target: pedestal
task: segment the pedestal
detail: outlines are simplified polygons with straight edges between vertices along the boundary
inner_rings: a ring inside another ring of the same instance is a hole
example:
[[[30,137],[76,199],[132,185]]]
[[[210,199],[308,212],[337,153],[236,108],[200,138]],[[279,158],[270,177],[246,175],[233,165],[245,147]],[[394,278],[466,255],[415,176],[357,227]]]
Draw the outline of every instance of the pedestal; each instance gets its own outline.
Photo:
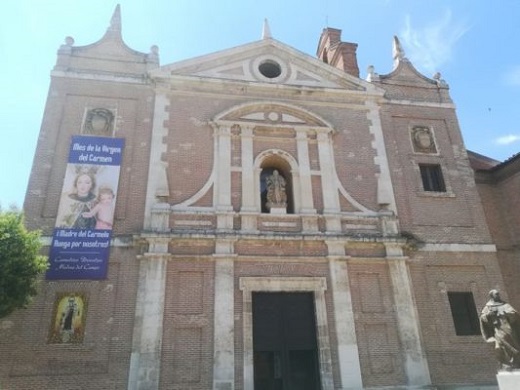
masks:
[[[515,370],[511,371],[499,371],[497,375],[497,379],[500,390],[516,390],[520,389],[520,370]]]
[[[275,206],[271,206],[270,211],[271,214],[282,215],[283,215],[287,214],[287,210],[286,207],[280,206],[281,207]]]

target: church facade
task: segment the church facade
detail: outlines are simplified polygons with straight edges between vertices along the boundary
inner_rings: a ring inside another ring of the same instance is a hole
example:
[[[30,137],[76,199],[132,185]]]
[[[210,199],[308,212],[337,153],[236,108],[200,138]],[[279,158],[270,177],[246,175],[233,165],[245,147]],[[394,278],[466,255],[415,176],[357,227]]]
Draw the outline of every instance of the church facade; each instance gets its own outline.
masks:
[[[394,38],[394,70],[382,76],[370,68],[366,80],[359,77],[355,44],[341,41],[341,30],[324,28],[315,58],[272,38],[266,25],[262,40],[205,56],[160,66],[157,46],[144,54],[128,48],[122,40],[120,12],[117,7],[105,36],[93,45],[75,46],[71,37],[59,48],[24,207],[28,227],[42,229],[51,265],[32,306],[0,321],[0,386],[10,389],[131,389],[222,390],[416,388],[457,389],[494,389],[497,365],[479,330],[478,315],[490,289],[497,288],[515,307],[519,307],[519,211],[520,160],[513,158],[503,164],[466,151],[447,83],[438,74],[431,79],[417,72]]]

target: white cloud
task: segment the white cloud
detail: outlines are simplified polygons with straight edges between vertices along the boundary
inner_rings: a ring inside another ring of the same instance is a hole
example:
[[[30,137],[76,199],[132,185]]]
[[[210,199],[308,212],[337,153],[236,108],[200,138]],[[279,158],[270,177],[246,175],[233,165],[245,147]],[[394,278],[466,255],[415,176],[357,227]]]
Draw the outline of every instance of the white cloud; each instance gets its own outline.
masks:
[[[508,71],[510,72],[506,73],[504,78],[505,82],[509,85],[516,86],[520,86],[520,66],[518,66]]]
[[[470,28],[466,22],[462,21],[456,22],[452,20],[452,14],[450,9],[447,9],[443,16],[438,20],[433,21],[419,28],[415,28],[412,24],[410,16],[406,16],[405,26],[401,33],[404,49],[408,57],[416,67],[423,69],[432,73],[439,70],[442,65],[452,59],[454,47],[459,40]]]
[[[495,138],[495,143],[501,145],[509,145],[516,142],[520,142],[520,135],[517,135],[511,134],[509,135],[503,136],[496,139]]]

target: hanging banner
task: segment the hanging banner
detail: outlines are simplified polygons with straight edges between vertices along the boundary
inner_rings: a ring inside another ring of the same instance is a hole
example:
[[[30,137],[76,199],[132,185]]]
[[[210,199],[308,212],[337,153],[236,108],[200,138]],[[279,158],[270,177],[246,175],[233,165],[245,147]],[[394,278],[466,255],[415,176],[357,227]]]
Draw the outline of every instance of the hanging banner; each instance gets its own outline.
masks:
[[[107,273],[111,236],[122,155],[125,139],[84,136],[73,136],[68,161],[49,257],[50,265],[46,275],[47,279],[105,279]]]

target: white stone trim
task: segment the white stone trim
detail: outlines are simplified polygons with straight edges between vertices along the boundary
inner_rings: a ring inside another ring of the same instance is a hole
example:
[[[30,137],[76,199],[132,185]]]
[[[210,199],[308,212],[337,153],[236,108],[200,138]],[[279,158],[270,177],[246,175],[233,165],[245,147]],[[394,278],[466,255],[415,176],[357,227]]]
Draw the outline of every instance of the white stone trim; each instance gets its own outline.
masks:
[[[290,69],[287,65],[287,62],[275,55],[271,54],[265,54],[260,56],[259,56],[249,62],[250,70],[255,79],[262,82],[271,83],[276,83],[280,84],[286,82],[288,77],[290,73]],[[279,76],[273,78],[269,78],[265,76],[260,72],[259,67],[263,62],[272,62],[276,64],[280,67],[281,72]]]
[[[150,160],[148,172],[148,177],[145,208],[145,213],[144,226],[149,230],[152,226],[152,206],[158,202],[157,196],[169,196],[169,190],[166,170],[167,166],[166,162],[162,161],[161,156],[167,151],[167,147],[164,141],[168,134],[168,128],[164,126],[169,117],[169,113],[167,109],[170,103],[168,97],[163,94],[157,94],[155,99],[154,116],[152,131],[150,151]]]
[[[388,99],[384,102],[387,104],[394,104],[398,105],[415,106],[428,107],[439,108],[443,108],[456,109],[456,105],[453,103],[445,103],[427,102],[423,102],[407,100],[400,100]]]
[[[355,327],[355,321],[348,274],[347,259],[344,255],[344,245],[333,242],[327,242],[328,247],[339,247],[339,251],[343,253],[342,257],[329,256],[329,267],[331,279],[331,288],[333,299],[338,352],[338,359],[342,389],[363,389],[361,369]],[[328,249],[329,253],[338,251]]]
[[[221,389],[234,390],[235,365],[234,354],[234,262],[233,258],[227,257],[215,257],[215,264],[214,306],[214,348],[213,371],[213,389],[217,390]],[[232,243],[225,242],[224,244],[232,245]]]
[[[254,167],[253,163],[254,159],[253,150],[253,128],[250,126],[241,126],[241,163],[242,185],[242,203],[241,212],[252,212],[257,211],[255,203],[255,182]]]
[[[448,244],[449,243],[444,244],[440,243],[440,244],[427,243],[419,246],[417,250],[423,252],[486,252],[488,253],[493,252],[497,252],[497,247],[493,244],[460,244],[456,243]]]
[[[355,200],[346,190],[343,186],[339,179],[337,175],[337,173],[335,173],[337,186],[340,192],[351,204],[362,212],[371,215],[376,215],[377,213],[367,208]],[[359,215],[359,213],[353,213],[351,212],[347,214],[350,214]],[[342,213],[343,216],[346,213]],[[334,170],[335,172],[335,167]]]
[[[312,190],[312,185],[309,152],[309,146],[307,132],[306,130],[296,128],[296,133],[297,149],[299,165],[299,178],[301,185],[301,209],[298,213],[307,214],[312,214],[316,213],[314,205]]]
[[[186,88],[186,83],[183,79],[179,79],[178,84],[170,83],[175,86],[175,96],[194,96],[210,98],[219,98],[222,100],[236,101],[237,94],[227,93],[221,88],[224,85],[229,86],[233,81],[212,80],[206,79],[201,81],[211,83],[214,91],[209,92],[195,91],[187,89],[178,89],[181,88]],[[367,97],[366,92],[360,95],[354,96],[347,96],[346,98],[356,99],[356,101],[346,101],[345,96],[337,96],[335,101],[312,101],[302,98],[301,102],[308,106],[346,109],[366,111],[365,101]],[[292,99],[294,99],[294,92],[297,91],[299,96],[304,95],[304,91],[312,92],[313,96],[317,98],[320,96],[327,96],[331,98],[330,94],[345,94],[345,89],[340,89],[336,90],[328,88],[319,88],[319,90],[314,87],[284,85],[283,89],[280,89],[278,85],[261,84],[263,85],[255,85],[255,88],[260,91],[267,88],[275,88],[277,93],[281,96],[285,93]],[[188,80],[200,86],[201,78],[191,78]],[[162,86],[160,88],[171,92],[171,87]],[[170,80],[162,80],[164,86]],[[374,95],[375,98],[379,98],[379,95]],[[251,88],[250,83],[247,87]],[[241,122],[232,122],[236,124]]]
[[[321,181],[323,204],[324,209],[323,212],[326,222],[326,230],[330,232],[339,232],[342,230],[341,223],[339,216],[340,210],[340,203],[338,193],[338,184],[339,180],[335,170],[335,161],[333,155],[333,147],[329,136],[327,133],[318,131],[317,134],[317,140],[319,160],[319,164],[321,172]]]
[[[313,125],[316,127],[326,129],[333,131],[334,127],[327,121],[323,118],[308,110],[302,107],[291,104],[286,103],[273,100],[264,100],[262,101],[254,101],[236,105],[222,112],[215,117],[215,122],[223,121],[222,117],[223,118],[228,115],[235,111],[242,110],[245,108],[249,107],[270,105],[277,106],[281,109],[285,108],[291,111],[298,111],[304,113],[309,116],[313,117],[317,121],[321,122],[321,125]],[[296,123],[290,125],[291,128],[299,127],[299,125]],[[301,126],[309,128],[309,125],[307,124]],[[235,123],[241,123],[239,121]]]
[[[101,81],[105,81],[121,83],[140,84],[146,84],[147,82],[143,76],[143,75],[130,76],[126,75],[125,76],[114,74],[87,73],[69,71],[53,70],[50,76],[55,77],[70,78],[88,80]]]
[[[386,244],[387,256],[389,270],[394,298],[395,311],[398,325],[398,332],[403,352],[404,368],[408,386],[427,386],[431,385],[431,380],[428,363],[423,345],[420,331],[419,318],[413,292],[412,284],[406,257],[402,256],[402,249],[397,244]]]
[[[366,106],[370,109],[367,113],[367,119],[371,122],[369,129],[374,138],[372,145],[373,148],[376,152],[376,157],[374,158],[374,162],[379,168],[380,172],[378,176],[377,199],[378,204],[383,205],[388,205],[388,209],[397,214],[397,211],[394,192],[390,173],[389,164],[384,140],[382,127],[379,112],[379,106],[374,101],[366,100]]]
[[[128,383],[128,390],[138,390],[143,388],[152,389],[159,389],[163,327],[166,275],[167,261],[170,255],[159,253],[149,253],[140,258],[140,266],[134,325]]]
[[[202,188],[193,195],[193,196],[182,202],[171,206],[172,210],[176,210],[195,211],[193,212],[202,211],[213,211],[215,207],[190,207],[190,205],[195,203],[205,195],[209,190],[215,181],[215,169],[214,167],[208,179]]]
[[[334,386],[332,372],[332,362],[325,297],[324,292],[327,288],[326,277],[241,277],[239,280],[239,286],[243,293],[243,317],[244,369],[244,390],[254,390],[253,350],[252,311],[252,293],[261,291],[280,292],[301,292],[305,291],[314,293],[314,300],[316,315],[316,321],[320,374],[321,386],[322,390],[333,390]]]
[[[230,127],[217,125],[215,132],[215,137],[217,145],[216,155],[214,157],[214,164],[216,168],[216,172],[214,184],[214,204],[217,211],[232,211],[231,200],[231,131]]]
[[[298,162],[292,155],[285,151],[280,149],[268,149],[260,153],[254,160],[254,173],[255,181],[254,179],[255,202],[255,211],[259,213],[261,212],[260,176],[262,171],[261,166],[263,161],[267,158],[274,155],[278,156],[289,164],[291,171],[295,213],[298,213],[301,208],[301,186]]]

